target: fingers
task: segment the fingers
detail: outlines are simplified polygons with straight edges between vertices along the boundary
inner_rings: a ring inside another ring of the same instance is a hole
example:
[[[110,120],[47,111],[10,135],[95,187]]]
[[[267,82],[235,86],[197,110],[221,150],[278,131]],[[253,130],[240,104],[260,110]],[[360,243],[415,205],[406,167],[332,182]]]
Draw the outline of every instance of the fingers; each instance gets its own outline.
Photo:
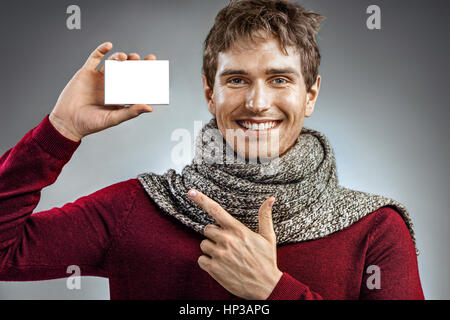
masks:
[[[205,237],[209,238],[211,240],[216,243],[220,243],[223,238],[223,233],[222,235],[223,229],[213,224],[209,224],[207,225],[206,225],[203,231]]]
[[[148,56],[143,59],[146,60],[156,60],[157,59],[155,55],[153,54],[149,54]]]
[[[213,257],[215,252],[217,249],[215,243],[208,239],[204,239],[200,244],[200,248],[203,253],[211,257]]]
[[[117,52],[111,55],[111,56],[106,59],[108,60],[112,60],[123,61],[128,59],[128,57],[125,53],[121,52]],[[103,63],[99,70],[99,72],[104,73],[105,64]]]
[[[98,66],[105,55],[106,54],[112,49],[113,45],[111,42],[105,42],[96,48],[90,55],[83,67],[87,69],[93,70],[95,71]]]
[[[140,60],[140,58],[139,54],[135,53],[130,53],[128,56],[128,60]]]
[[[109,60],[115,60],[119,61],[132,60],[139,60],[141,59],[139,54],[135,53],[131,53],[127,55],[123,52],[116,52],[106,59]],[[156,60],[156,56],[154,54],[150,54],[143,59],[145,60]],[[104,70],[105,66],[103,63],[99,70],[99,72],[104,73]]]
[[[206,255],[203,255],[199,257],[197,263],[198,261],[198,264],[203,270],[209,272],[207,271],[210,267],[212,262],[212,258],[211,258]]]
[[[233,228],[243,226],[241,222],[236,219],[232,216],[226,211],[216,202],[208,197],[197,190],[192,189],[188,193],[189,198],[191,199],[198,205],[206,212],[211,215],[218,224],[224,228]]]

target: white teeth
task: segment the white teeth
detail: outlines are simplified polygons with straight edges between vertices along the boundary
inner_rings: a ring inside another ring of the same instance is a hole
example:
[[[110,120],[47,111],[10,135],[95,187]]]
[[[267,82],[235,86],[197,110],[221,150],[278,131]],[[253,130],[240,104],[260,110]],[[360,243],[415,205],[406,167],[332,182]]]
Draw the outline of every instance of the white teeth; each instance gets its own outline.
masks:
[[[250,130],[258,131],[261,130],[267,130],[272,128],[276,126],[277,124],[277,122],[272,121],[261,123],[257,123],[246,121],[239,121],[240,124],[244,127]]]

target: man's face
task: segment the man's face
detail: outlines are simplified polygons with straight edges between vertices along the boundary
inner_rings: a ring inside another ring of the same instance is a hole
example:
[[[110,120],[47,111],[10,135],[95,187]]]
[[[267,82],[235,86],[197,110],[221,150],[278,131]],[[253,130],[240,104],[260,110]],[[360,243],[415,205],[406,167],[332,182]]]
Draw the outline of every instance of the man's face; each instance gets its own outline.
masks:
[[[250,150],[261,149],[263,145],[270,150],[270,137],[277,137],[278,156],[284,154],[295,142],[301,131],[304,118],[311,116],[320,86],[320,75],[312,89],[308,93],[301,72],[301,61],[299,53],[292,47],[287,48],[288,55],[284,55],[277,41],[274,37],[249,45],[241,41],[236,43],[228,51],[219,53],[217,71],[213,90],[209,88],[203,75],[204,90],[210,112],[216,116],[218,127],[228,144],[243,157],[249,158]],[[234,138],[227,138],[230,129],[245,136],[245,150],[238,146]],[[273,157],[271,153],[265,155],[258,151],[260,158]]]

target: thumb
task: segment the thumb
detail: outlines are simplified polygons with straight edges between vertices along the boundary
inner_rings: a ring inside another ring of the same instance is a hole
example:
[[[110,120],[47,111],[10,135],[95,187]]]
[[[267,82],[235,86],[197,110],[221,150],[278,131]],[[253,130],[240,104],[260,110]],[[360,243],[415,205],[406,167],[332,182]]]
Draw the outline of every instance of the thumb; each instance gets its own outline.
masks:
[[[133,104],[135,105],[131,105],[128,109],[128,112],[131,117],[134,117],[144,113],[152,112],[153,110],[153,109],[150,105],[144,104]]]
[[[114,110],[110,112],[109,121],[108,125],[117,125],[125,121],[129,120],[138,116],[143,113],[146,113],[154,111],[153,110],[151,106],[144,104],[136,104],[129,107],[122,107],[118,109]]]
[[[97,47],[90,55],[84,65],[84,68],[92,70],[95,70],[105,55],[107,53],[112,49],[113,45],[111,42],[105,42]]]
[[[263,202],[259,210],[258,219],[259,234],[273,244],[276,244],[276,237],[273,226],[272,215],[272,208],[274,201],[275,203],[275,198],[272,196]]]

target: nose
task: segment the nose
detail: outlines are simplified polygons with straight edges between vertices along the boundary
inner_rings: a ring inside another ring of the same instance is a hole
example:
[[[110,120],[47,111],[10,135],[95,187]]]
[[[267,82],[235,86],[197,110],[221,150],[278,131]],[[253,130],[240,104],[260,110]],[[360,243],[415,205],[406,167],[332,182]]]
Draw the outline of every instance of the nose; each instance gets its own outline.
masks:
[[[269,89],[265,87],[265,85],[258,82],[253,85],[246,98],[246,103],[245,108],[253,112],[258,113],[266,110],[270,108],[270,94],[268,91]]]

